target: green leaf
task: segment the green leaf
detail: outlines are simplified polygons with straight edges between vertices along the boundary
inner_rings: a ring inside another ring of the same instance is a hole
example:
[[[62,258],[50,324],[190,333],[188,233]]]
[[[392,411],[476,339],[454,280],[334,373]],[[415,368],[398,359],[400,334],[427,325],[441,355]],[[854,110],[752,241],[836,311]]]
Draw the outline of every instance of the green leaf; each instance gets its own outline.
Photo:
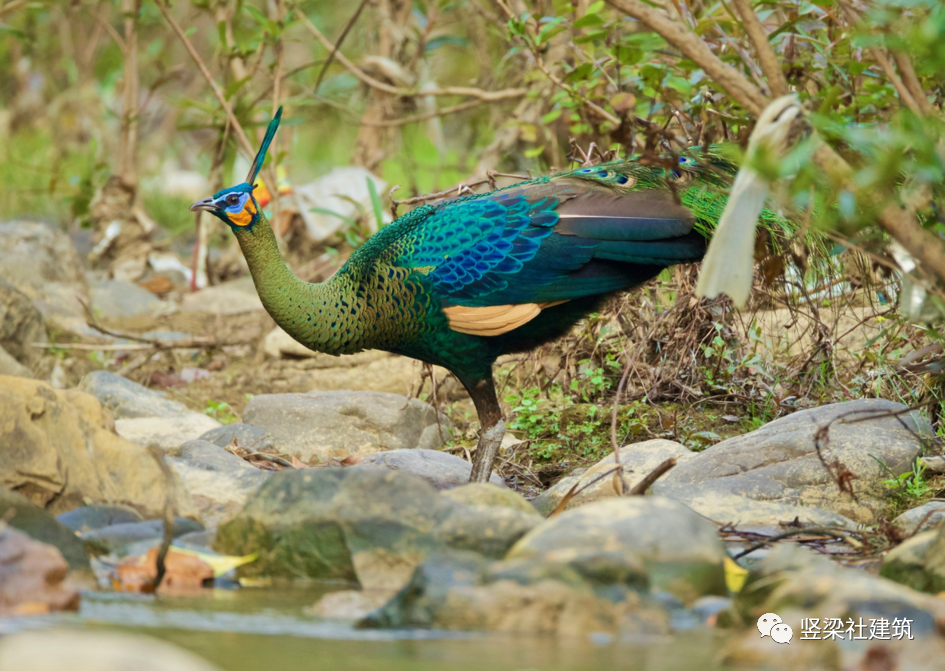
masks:
[[[600,0],[588,7],[585,13],[589,15],[592,14],[596,14],[600,12],[605,6],[605,0]]]
[[[591,63],[583,63],[576,68],[563,79],[567,82],[572,82],[588,78],[593,72],[595,66]]]
[[[600,26],[604,24],[604,20],[597,14],[587,14],[574,22],[574,28],[578,28],[578,29],[587,27]]]
[[[383,214],[383,208],[381,200],[378,194],[373,180],[369,177],[366,177],[367,185],[378,230],[384,227]]]
[[[532,148],[524,151],[524,156],[527,158],[535,158],[541,155],[544,150],[544,145]]]
[[[560,117],[563,111],[560,107],[549,112],[543,116],[541,120],[543,124],[547,124],[551,123],[556,120]]]

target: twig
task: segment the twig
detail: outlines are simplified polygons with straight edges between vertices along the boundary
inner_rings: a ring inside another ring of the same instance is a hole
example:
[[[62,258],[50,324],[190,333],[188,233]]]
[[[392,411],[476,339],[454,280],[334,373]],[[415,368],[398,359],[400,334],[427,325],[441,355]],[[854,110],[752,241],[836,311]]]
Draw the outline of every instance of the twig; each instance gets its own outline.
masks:
[[[936,115],[936,111],[934,107],[928,100],[927,95],[923,89],[916,74],[911,60],[907,54],[899,51],[894,51],[893,56],[905,85],[915,100],[919,108],[921,115],[932,117]]]
[[[203,76],[208,83],[234,129],[236,135],[245,151],[251,158],[255,153],[254,149],[227,100],[223,91],[216,82],[196,50],[180,26],[173,18],[162,0],[158,0],[154,3],[177,35],[200,70]]]
[[[359,17],[368,0],[362,0],[358,7],[348,21],[339,37],[332,48],[319,73],[314,86],[314,92],[317,94],[319,87],[328,68],[333,61],[338,50],[347,36],[349,32]]]
[[[26,4],[31,0],[13,0],[13,1],[6,4],[7,5],[0,6],[0,18]]]
[[[377,121],[360,119],[357,123],[363,126],[376,127],[395,127],[425,121],[474,108],[485,104],[490,101],[475,99],[470,101],[452,106],[441,108],[433,112],[405,117],[397,119]]]
[[[804,527],[806,528],[794,529],[769,537],[764,540],[749,547],[731,558],[735,561],[755,551],[773,543],[794,536],[804,534],[818,534],[832,537],[846,542],[856,549],[862,549],[862,544],[858,541],[848,537],[852,532],[845,532],[827,527]]]
[[[335,50],[335,58],[350,72],[363,83],[373,88],[399,97],[438,96],[462,96],[476,98],[485,102],[494,102],[520,98],[526,95],[528,89],[520,88],[507,89],[496,91],[486,91],[481,89],[468,87],[445,87],[420,90],[402,88],[390,85],[380,81],[370,76],[345,57],[340,50]],[[334,45],[316,28],[301,10],[297,10],[296,14],[302,24],[324,47],[330,51],[334,49]]]
[[[742,20],[743,26],[750,39],[754,45],[761,67],[771,91],[772,97],[780,97],[786,95],[790,92],[787,81],[780,67],[775,53],[768,40],[767,33],[758,18],[751,5],[750,0],[731,0]]]
[[[163,540],[156,558],[156,568],[157,572],[150,591],[156,593],[166,573],[165,558],[174,539],[174,526],[173,503],[175,488],[174,476],[164,458],[164,451],[152,444],[147,448],[157,463],[165,479],[165,503],[163,513],[164,528],[163,533]]]
[[[627,496],[636,496],[645,494],[646,490],[658,479],[667,472],[677,465],[677,458],[671,457],[660,464],[643,479],[627,492]]]

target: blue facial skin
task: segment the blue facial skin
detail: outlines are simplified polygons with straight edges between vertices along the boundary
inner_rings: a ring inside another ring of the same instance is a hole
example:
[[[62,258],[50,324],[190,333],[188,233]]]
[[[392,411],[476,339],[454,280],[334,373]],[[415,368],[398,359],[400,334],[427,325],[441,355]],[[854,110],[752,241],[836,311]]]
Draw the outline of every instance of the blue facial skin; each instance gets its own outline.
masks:
[[[250,228],[257,222],[259,208],[252,194],[253,187],[245,183],[221,191],[209,198],[194,203],[191,207],[191,211],[205,210],[209,212],[235,229],[239,228],[244,229]]]

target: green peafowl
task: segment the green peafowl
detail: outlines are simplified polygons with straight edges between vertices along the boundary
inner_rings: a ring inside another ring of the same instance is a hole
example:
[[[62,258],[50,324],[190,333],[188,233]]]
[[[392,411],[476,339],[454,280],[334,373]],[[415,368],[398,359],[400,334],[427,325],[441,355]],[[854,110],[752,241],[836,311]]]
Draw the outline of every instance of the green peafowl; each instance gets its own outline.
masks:
[[[710,152],[697,159],[681,157],[677,166],[645,165],[640,161],[613,162],[539,178],[488,193],[459,197],[417,207],[381,230],[361,246],[334,276],[319,285],[302,281],[289,270],[281,257],[272,229],[253,195],[255,181],[281,117],[281,107],[271,122],[246,181],[193,204],[190,209],[208,211],[231,227],[245,256],[264,307],[286,332],[309,349],[336,355],[376,348],[445,367],[463,383],[474,403],[482,426],[470,481],[487,482],[505,430],[491,367],[502,354],[526,351],[566,334],[578,320],[596,309],[610,295],[648,281],[670,265],[701,259],[707,246],[703,232],[719,220],[735,166]]]

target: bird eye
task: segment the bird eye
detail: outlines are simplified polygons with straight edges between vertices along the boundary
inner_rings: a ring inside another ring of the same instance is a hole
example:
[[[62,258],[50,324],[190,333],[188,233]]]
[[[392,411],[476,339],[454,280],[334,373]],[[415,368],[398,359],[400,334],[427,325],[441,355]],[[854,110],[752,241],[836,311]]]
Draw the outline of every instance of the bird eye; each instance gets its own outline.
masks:
[[[234,206],[240,203],[240,198],[238,194],[232,193],[234,194],[229,194],[226,198],[226,203],[231,206]]]

